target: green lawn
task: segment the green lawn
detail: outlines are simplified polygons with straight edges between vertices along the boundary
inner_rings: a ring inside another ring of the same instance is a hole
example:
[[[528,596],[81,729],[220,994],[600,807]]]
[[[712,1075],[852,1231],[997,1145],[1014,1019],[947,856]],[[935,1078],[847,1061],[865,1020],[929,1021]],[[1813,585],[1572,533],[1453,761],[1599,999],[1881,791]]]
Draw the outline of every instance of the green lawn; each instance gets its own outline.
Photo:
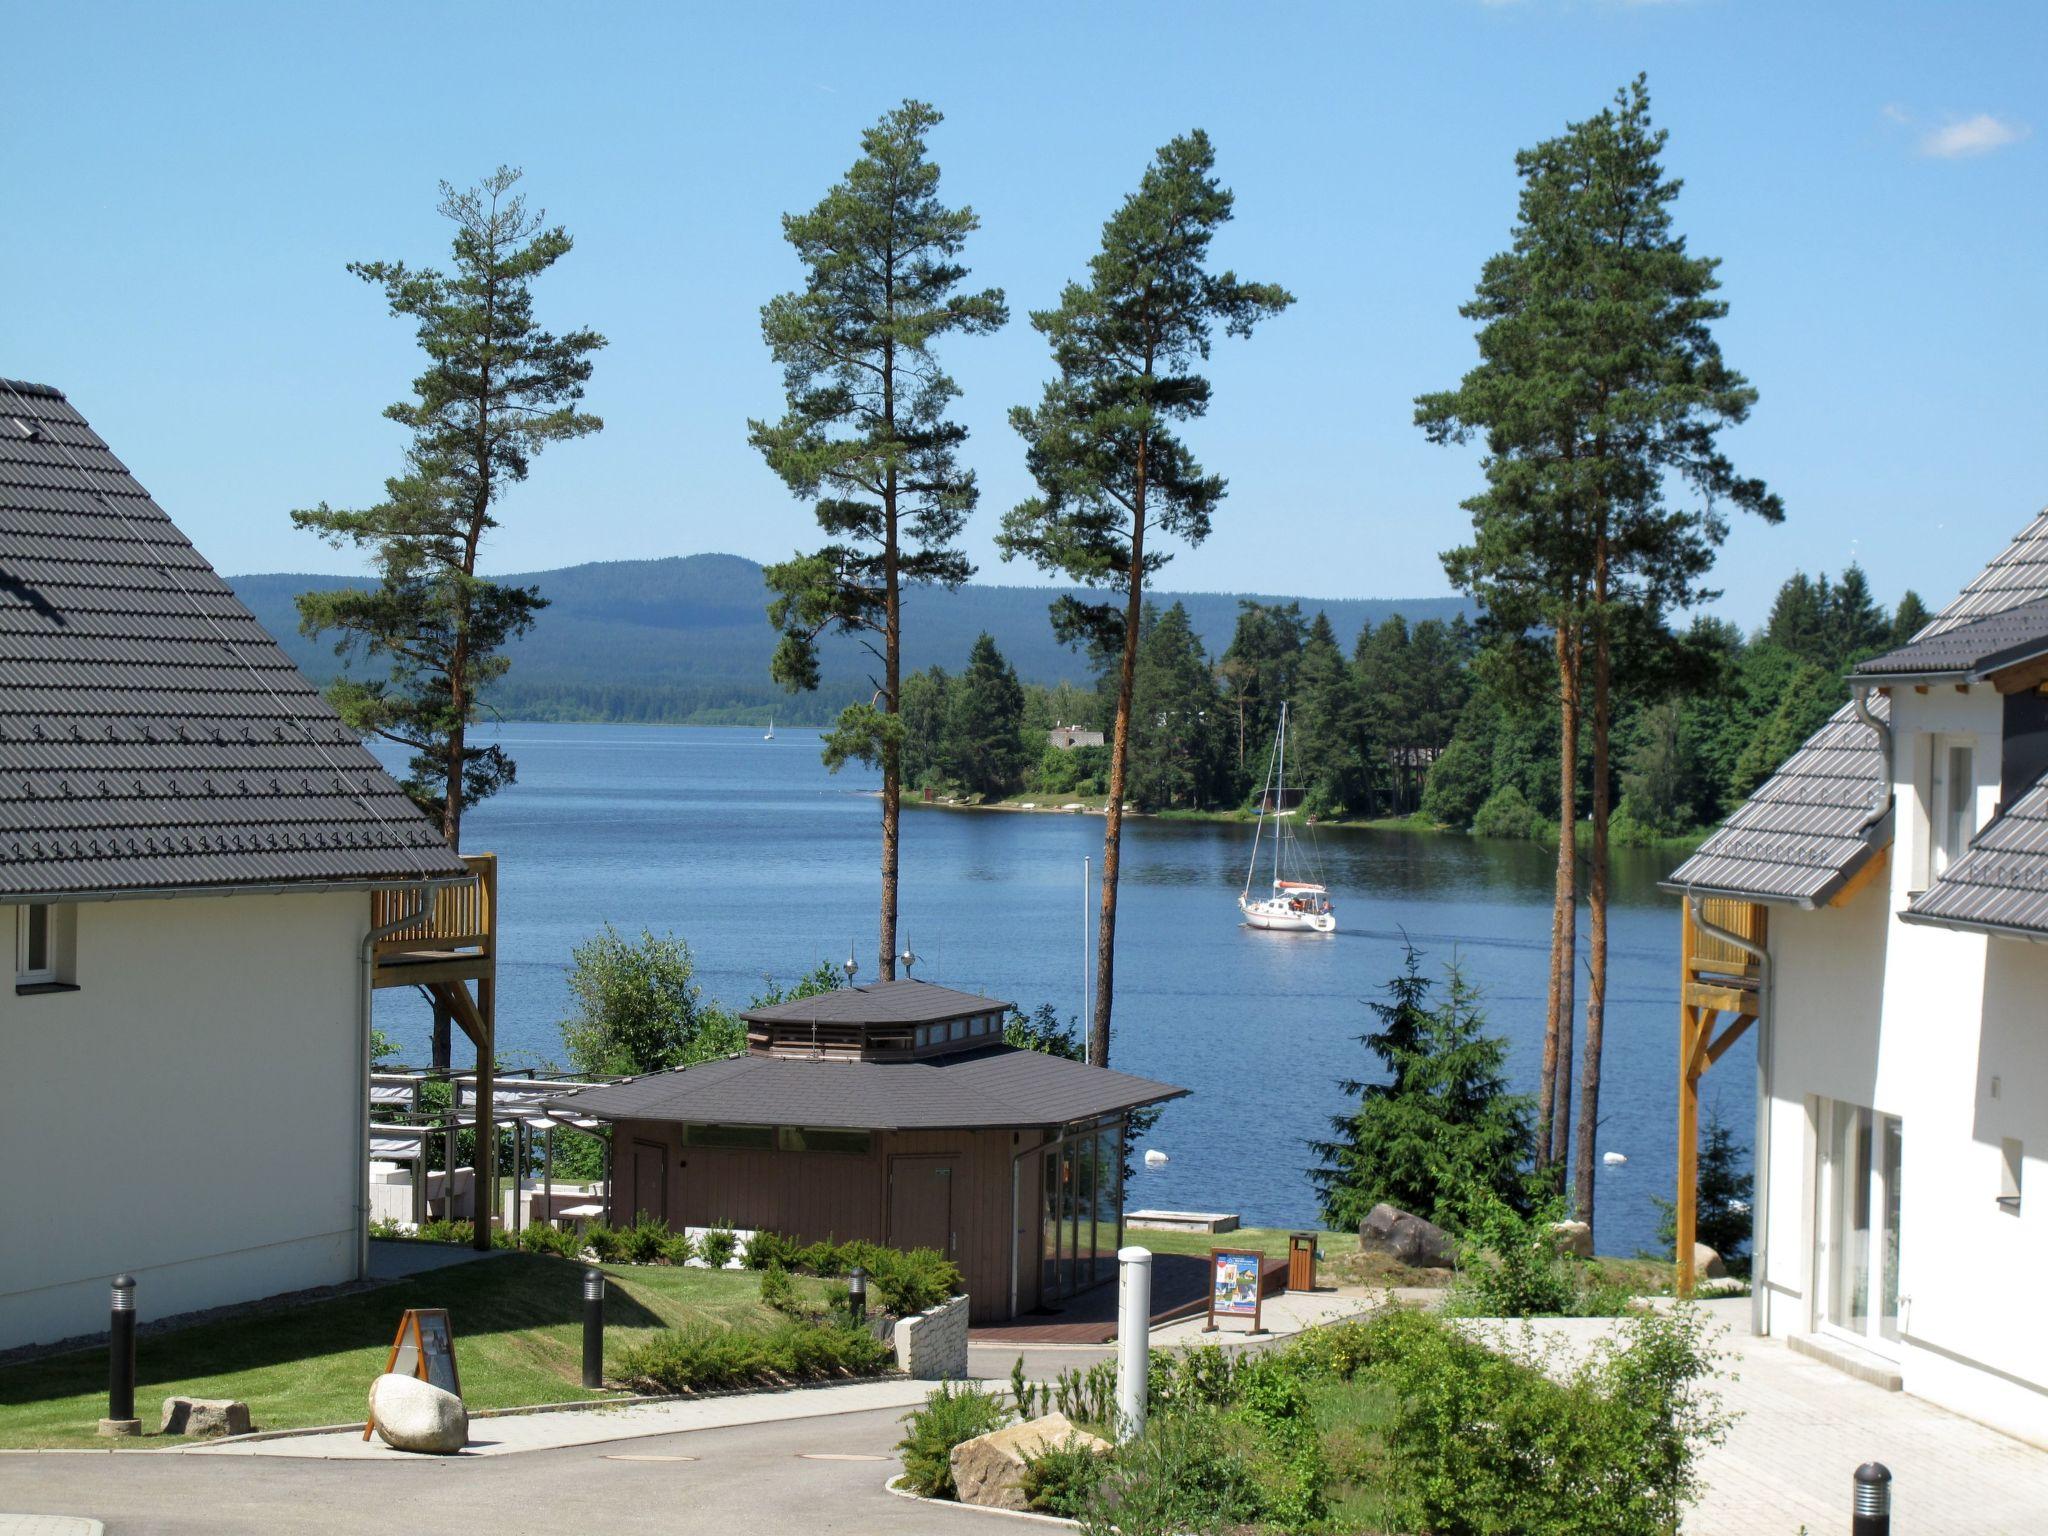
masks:
[[[164,1396],[176,1394],[244,1400],[261,1430],[361,1420],[369,1385],[384,1366],[400,1315],[408,1307],[445,1307],[450,1313],[465,1400],[472,1410],[601,1397],[580,1387],[582,1264],[538,1255],[507,1254],[406,1279],[371,1291],[285,1309],[240,1321],[214,1322],[139,1340],[137,1413],[153,1433]],[[756,1272],[607,1265],[607,1354],[660,1328],[696,1319],[768,1323],[777,1316],[761,1304]],[[107,1355],[102,1347],[0,1369],[0,1447],[105,1446],[94,1431],[106,1407]],[[797,1283],[822,1298],[828,1283],[799,1278]]]

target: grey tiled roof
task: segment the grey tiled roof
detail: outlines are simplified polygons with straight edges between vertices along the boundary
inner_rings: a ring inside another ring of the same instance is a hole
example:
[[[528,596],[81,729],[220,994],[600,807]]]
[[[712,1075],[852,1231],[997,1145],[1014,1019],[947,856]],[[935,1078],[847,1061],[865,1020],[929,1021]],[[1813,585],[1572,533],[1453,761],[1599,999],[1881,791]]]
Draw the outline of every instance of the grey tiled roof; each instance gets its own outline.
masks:
[[[1012,1004],[911,978],[901,978],[858,986],[848,986],[741,1013],[741,1019],[762,1023],[785,1022],[870,1025],[931,1023],[1008,1010]]]
[[[1854,670],[1859,677],[1879,678],[1933,675],[1975,679],[2048,653],[2048,599],[2036,599],[2000,613],[1925,635],[1892,651],[1858,664]]]
[[[0,898],[460,877],[461,862],[76,410],[54,388],[0,379]]]
[[[2048,777],[2023,794],[2015,804],[1977,834],[1968,851],[1909,906],[1906,918],[1949,925],[2048,934]]]
[[[896,1062],[739,1056],[580,1091],[553,1101],[556,1107],[601,1119],[764,1126],[787,1125],[853,1129],[986,1129],[1049,1126],[1085,1120],[1184,1095],[1186,1089],[1025,1049],[997,1045],[969,1053],[924,1061]]]
[[[1877,735],[1860,722],[1847,702],[1664,883],[1669,888],[1805,904],[1824,903],[1868,858],[1891,842],[1889,821],[1870,821],[1887,786]],[[1975,622],[2048,599],[2048,512],[2038,515],[1912,642],[1917,646]],[[1888,701],[1877,695],[1870,700],[1872,715],[1888,719]]]

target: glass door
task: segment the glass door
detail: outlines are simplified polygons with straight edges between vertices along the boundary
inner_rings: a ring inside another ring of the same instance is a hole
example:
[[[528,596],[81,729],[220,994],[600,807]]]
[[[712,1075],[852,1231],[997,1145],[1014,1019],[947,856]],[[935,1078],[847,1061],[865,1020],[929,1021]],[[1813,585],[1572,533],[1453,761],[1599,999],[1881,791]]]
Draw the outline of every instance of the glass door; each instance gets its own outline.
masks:
[[[1902,1133],[1899,1119],[1839,1101],[1824,1101],[1821,1128],[1821,1180],[1816,1272],[1821,1282],[1820,1325],[1828,1331],[1889,1354],[1899,1335],[1900,1192],[1902,1164]]]

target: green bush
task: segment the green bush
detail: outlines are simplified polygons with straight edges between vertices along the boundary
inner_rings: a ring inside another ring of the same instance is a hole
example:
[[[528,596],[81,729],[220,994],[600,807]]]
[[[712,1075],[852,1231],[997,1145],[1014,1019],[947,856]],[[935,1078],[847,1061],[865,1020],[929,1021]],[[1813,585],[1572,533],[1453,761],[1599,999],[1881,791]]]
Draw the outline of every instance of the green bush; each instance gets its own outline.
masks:
[[[572,1231],[565,1231],[545,1222],[528,1224],[519,1234],[518,1245],[523,1251],[550,1255],[572,1260],[579,1257],[583,1246],[582,1239]]]
[[[736,1234],[728,1223],[720,1223],[705,1232],[698,1244],[697,1255],[709,1268],[722,1269],[731,1261],[737,1246]]]
[[[1107,1471],[1107,1456],[1090,1446],[1071,1439],[1063,1444],[1048,1446],[1040,1455],[1026,1458],[1022,1488],[1030,1508],[1070,1520],[1084,1517]]]
[[[1554,1197],[1539,1203],[1532,1215],[1520,1215],[1483,1187],[1468,1187],[1463,1201],[1458,1278],[1445,1294],[1444,1308],[1449,1314],[1475,1317],[1620,1316],[1633,1310],[1635,1300],[1623,1287],[1599,1284],[1592,1266],[1561,1251],[1552,1227],[1566,1214],[1563,1202]]]
[[[1001,1400],[984,1392],[977,1383],[941,1383],[928,1397],[924,1406],[903,1417],[907,1433],[897,1446],[903,1464],[905,1486],[926,1498],[956,1498],[950,1465],[952,1447],[1004,1426],[1011,1414]]]
[[[757,1231],[747,1245],[746,1260],[749,1267],[758,1270],[777,1268],[792,1270],[799,1268],[798,1257],[802,1250],[793,1240],[781,1234],[766,1230]]]
[[[697,1245],[686,1233],[669,1233],[662,1240],[659,1250],[661,1260],[670,1265],[679,1267],[685,1265],[694,1257],[698,1256]]]
[[[775,1264],[762,1272],[760,1295],[762,1302],[773,1310],[792,1316],[802,1316],[806,1314],[797,1286],[787,1270]]]
[[[893,1363],[893,1351],[867,1331],[810,1321],[788,1320],[764,1328],[720,1327],[705,1321],[662,1332],[619,1353],[612,1370],[618,1378],[642,1391],[681,1392],[879,1374]]]
[[[627,1257],[625,1234],[603,1223],[591,1223],[582,1233],[583,1246],[593,1252],[601,1263],[622,1263]]]
[[[371,1238],[382,1239],[395,1239],[408,1236],[403,1223],[391,1218],[380,1218],[369,1222],[368,1233]]]
[[[1509,1532],[1532,1536],[1669,1536],[1698,1490],[1697,1455],[1724,1434],[1727,1421],[1706,1384],[1716,1372],[1697,1311],[1687,1309],[1631,1319],[1617,1338],[1567,1373],[1552,1356],[1500,1354],[1435,1318],[1413,1312],[1383,1314],[1370,1325],[1384,1337],[1374,1374],[1389,1390],[1390,1416],[1384,1427],[1383,1494],[1399,1528],[1456,1536]]]
[[[629,1262],[644,1264],[655,1263],[663,1257],[673,1235],[664,1221],[642,1214],[630,1228],[622,1229],[624,1256]]]
[[[827,1277],[842,1274],[847,1266],[842,1261],[842,1247],[833,1242],[814,1242],[797,1250],[788,1268],[813,1275]]]
[[[1082,1522],[1087,1536],[1177,1536],[1186,1532],[1217,1532],[1258,1525],[1266,1518],[1257,1479],[1230,1424],[1216,1410],[1191,1410],[1152,1418],[1143,1437],[1123,1447],[1104,1471]]]
[[[964,1280],[958,1268],[934,1249],[917,1249],[905,1253],[879,1249],[875,1256],[878,1261],[870,1270],[870,1291],[880,1309],[894,1316],[907,1316],[932,1310],[964,1290]]]
[[[1477,810],[1472,819],[1471,830],[1476,836],[1529,840],[1540,837],[1542,822],[1518,788],[1509,784],[1494,791]]]

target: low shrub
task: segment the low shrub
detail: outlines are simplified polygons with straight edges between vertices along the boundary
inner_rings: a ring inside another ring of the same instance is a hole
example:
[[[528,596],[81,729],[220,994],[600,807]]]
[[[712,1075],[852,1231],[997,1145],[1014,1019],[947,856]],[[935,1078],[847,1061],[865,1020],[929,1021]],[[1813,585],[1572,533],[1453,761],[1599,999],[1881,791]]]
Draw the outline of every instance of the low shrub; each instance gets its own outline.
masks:
[[[467,1220],[450,1220],[446,1218],[436,1218],[421,1225],[417,1234],[422,1240],[467,1245],[474,1241],[474,1223]]]
[[[1237,1437],[1221,1413],[1205,1409],[1159,1415],[1151,1420],[1143,1437],[1124,1446],[1105,1468],[1082,1519],[1087,1536],[1176,1536],[1185,1532],[1212,1532],[1259,1525],[1266,1517],[1255,1472],[1240,1451]]]
[[[582,1235],[583,1245],[603,1263],[620,1263],[626,1261],[627,1249],[625,1234],[603,1223],[592,1223],[584,1229]]]
[[[1069,1519],[1081,1519],[1087,1512],[1107,1472],[1107,1456],[1090,1446],[1073,1440],[1046,1448],[1040,1455],[1026,1458],[1022,1488],[1031,1509]]]
[[[915,1249],[906,1253],[880,1248],[873,1254],[877,1262],[870,1266],[869,1289],[882,1310],[898,1317],[931,1311],[965,1289],[960,1269],[934,1249]]]
[[[762,1302],[775,1311],[791,1316],[808,1316],[794,1281],[787,1270],[778,1265],[767,1268],[762,1273],[760,1295]]]
[[[1449,1314],[1475,1317],[1622,1316],[1634,1309],[1635,1297],[1622,1285],[1603,1279],[1595,1267],[1562,1251],[1552,1227],[1566,1216],[1561,1198],[1544,1199],[1528,1217],[1516,1212],[1488,1190],[1474,1186],[1465,1191],[1458,1278],[1445,1293],[1444,1308]]]
[[[737,1246],[736,1234],[729,1224],[721,1223],[705,1231],[697,1246],[697,1255],[709,1268],[722,1269],[732,1260]]]
[[[661,1332],[620,1352],[613,1365],[613,1374],[639,1391],[684,1392],[850,1376],[876,1376],[893,1363],[893,1351],[867,1331],[812,1321],[786,1320],[765,1328],[721,1327],[704,1321]]]
[[[1458,1332],[1455,1326],[1419,1313],[1388,1314],[1374,1321],[1386,1348],[1373,1373],[1388,1390],[1389,1416],[1384,1429],[1383,1491],[1400,1528],[1455,1535],[1508,1530],[1532,1536],[1668,1536],[1699,1489],[1697,1455],[1722,1437],[1728,1422],[1707,1383],[1717,1372],[1697,1311],[1631,1318],[1616,1337],[1568,1372],[1526,1338],[1518,1354],[1502,1353]]]
[[[662,1258],[673,1236],[665,1221],[642,1214],[631,1227],[622,1230],[624,1257],[631,1262],[644,1264],[656,1262]]]
[[[746,1253],[746,1262],[750,1268],[763,1271],[773,1268],[792,1270],[799,1268],[797,1258],[801,1250],[792,1239],[771,1231],[758,1231],[749,1241]]]
[[[545,1222],[528,1224],[519,1234],[518,1245],[523,1251],[550,1255],[573,1260],[580,1256],[584,1242],[574,1231],[565,1231]]]
[[[1479,807],[1472,819],[1471,830],[1475,836],[1529,840],[1540,837],[1543,827],[1542,821],[1519,790],[1511,784],[1494,791]]]
[[[659,1251],[659,1259],[666,1264],[679,1267],[687,1264],[697,1253],[697,1244],[685,1233],[669,1233],[662,1240]]]
[[[404,1223],[392,1218],[379,1218],[369,1222],[368,1233],[371,1238],[382,1239],[396,1239],[408,1236]]]
[[[1009,1408],[998,1398],[985,1393],[977,1383],[942,1383],[928,1397],[924,1406],[903,1417],[906,1434],[896,1447],[901,1455],[906,1487],[926,1497],[951,1499],[958,1495],[951,1475],[950,1454],[954,1446],[1002,1427],[1011,1417]]]

